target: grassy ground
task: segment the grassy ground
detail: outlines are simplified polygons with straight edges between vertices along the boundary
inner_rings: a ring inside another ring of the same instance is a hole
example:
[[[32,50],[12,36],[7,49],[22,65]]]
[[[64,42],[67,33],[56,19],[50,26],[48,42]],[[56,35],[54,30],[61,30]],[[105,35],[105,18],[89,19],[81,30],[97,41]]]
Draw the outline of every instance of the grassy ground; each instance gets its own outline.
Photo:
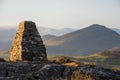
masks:
[[[74,61],[83,63],[88,64],[94,64],[101,67],[112,69],[116,70],[120,70],[120,59],[108,59],[107,57],[99,56],[95,56],[91,55],[93,56],[78,56],[70,57],[66,57]],[[62,56],[48,56],[48,59],[51,60],[59,60],[57,59],[64,57]]]
[[[116,70],[120,70],[120,60],[118,59],[108,59],[104,57],[93,56],[90,56],[86,57],[75,57],[76,60],[84,63],[84,62],[93,63],[97,65],[97,66],[101,66],[106,68],[110,68]]]

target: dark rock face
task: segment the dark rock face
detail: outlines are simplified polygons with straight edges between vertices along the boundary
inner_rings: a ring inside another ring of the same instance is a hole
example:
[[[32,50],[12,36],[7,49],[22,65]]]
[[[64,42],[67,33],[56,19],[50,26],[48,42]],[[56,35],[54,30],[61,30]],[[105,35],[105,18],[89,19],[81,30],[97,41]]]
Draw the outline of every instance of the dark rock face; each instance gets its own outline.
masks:
[[[120,80],[120,72],[116,71],[116,72],[111,70],[100,68],[101,67],[91,66],[86,65],[75,67],[62,65],[60,64],[50,63],[52,64],[46,63],[42,64],[41,62],[18,62],[14,63],[10,62],[11,63],[7,62],[2,62],[4,63],[0,63],[0,80]]]
[[[116,72],[109,69],[99,68],[101,67],[89,66],[83,66],[85,67],[80,67],[76,70],[73,72],[72,76],[72,80],[119,80],[120,78],[120,72]]]
[[[37,30],[35,23],[31,21],[24,21],[20,23],[18,31],[16,34],[11,50],[10,55],[10,60],[13,61],[21,61],[25,60],[30,61],[39,61],[39,60],[43,61],[47,60],[47,57],[46,50],[40,35],[39,36],[39,32]]]

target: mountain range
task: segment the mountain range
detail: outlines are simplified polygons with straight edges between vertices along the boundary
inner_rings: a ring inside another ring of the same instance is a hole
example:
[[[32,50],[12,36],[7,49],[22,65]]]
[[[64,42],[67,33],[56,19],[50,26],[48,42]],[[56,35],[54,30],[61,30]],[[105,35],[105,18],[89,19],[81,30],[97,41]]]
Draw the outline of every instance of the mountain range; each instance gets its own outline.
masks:
[[[59,36],[72,32],[76,31],[78,29],[69,28],[55,29],[47,27],[37,27],[39,32],[43,38],[44,37],[46,37],[51,35],[55,36]],[[17,31],[17,28],[2,28],[2,25],[0,28],[0,41],[5,42],[12,41]],[[120,29],[114,28],[110,28],[115,31],[119,34],[120,34]],[[8,27],[9,27],[9,26],[8,25]],[[46,36],[44,36],[44,35],[45,35]]]
[[[12,43],[12,39],[13,40],[15,35],[17,31],[17,29],[15,28],[4,28],[0,27],[0,52],[6,50],[8,50],[10,47]],[[51,28],[47,27],[37,27],[39,32],[42,37],[43,38],[47,39],[54,35],[54,36],[58,36],[68,33],[75,31],[75,29],[70,28],[56,29]]]
[[[77,30],[69,28],[62,29],[58,30],[59,29],[53,29],[45,27],[38,27],[38,29],[40,33],[41,34],[44,41],[44,43],[46,46],[48,55],[62,55],[73,56],[82,55],[89,55],[93,53],[99,52],[100,51],[105,50],[118,46],[120,46],[120,35],[116,32],[112,29],[110,29],[104,26],[96,24],[94,24],[92,25],[82,29]],[[12,41],[17,30],[18,29],[11,28],[13,29],[0,29],[0,51],[4,51],[8,52],[12,43]],[[118,29],[117,29],[118,31],[120,30]]]
[[[55,38],[58,36],[48,34],[41,37],[43,38],[41,39],[45,40]]]
[[[68,33],[75,31],[77,29],[67,28],[59,29],[55,29],[47,27],[37,27],[39,32],[41,35],[41,36],[48,35],[53,35],[58,36]],[[14,37],[17,31],[17,29],[15,28],[9,28],[11,29],[7,28],[2,28],[1,26],[0,31],[0,41],[7,42],[11,40],[13,40]]]
[[[116,32],[102,25],[101,25],[96,24],[92,25],[88,27],[72,32],[55,38],[45,40],[44,43],[46,44],[47,48],[47,50],[48,54],[53,55],[57,54],[58,55],[64,55],[68,56],[70,55],[74,56],[81,55],[90,55],[90,54],[104,50],[105,50],[118,46],[120,46],[120,35]]]

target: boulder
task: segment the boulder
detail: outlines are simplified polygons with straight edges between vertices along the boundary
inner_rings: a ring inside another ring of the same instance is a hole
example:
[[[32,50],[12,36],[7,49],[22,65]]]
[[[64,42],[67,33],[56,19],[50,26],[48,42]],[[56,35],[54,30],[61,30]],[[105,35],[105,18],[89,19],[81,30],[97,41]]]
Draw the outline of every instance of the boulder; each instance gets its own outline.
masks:
[[[100,67],[94,66],[90,66],[86,65],[86,66],[79,67],[78,69],[74,71],[71,77],[71,80],[120,80],[120,72],[114,71],[109,69],[105,69]]]

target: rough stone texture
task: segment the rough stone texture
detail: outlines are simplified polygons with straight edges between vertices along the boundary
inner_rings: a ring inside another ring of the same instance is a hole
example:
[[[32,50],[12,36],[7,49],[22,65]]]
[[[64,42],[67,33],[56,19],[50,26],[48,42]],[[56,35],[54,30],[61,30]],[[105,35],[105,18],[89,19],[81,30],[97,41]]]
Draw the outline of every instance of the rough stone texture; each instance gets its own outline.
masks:
[[[37,30],[35,23],[31,21],[24,21],[20,23],[19,26],[18,32],[17,32],[13,43],[12,46],[10,54],[10,61],[24,61],[22,60],[31,61],[37,61],[41,60],[42,61],[46,61],[47,59],[46,50],[40,35],[39,36],[39,32]]]
[[[120,80],[120,72],[113,71],[109,69],[105,69],[100,67],[92,66],[84,66],[80,67],[76,70],[74,71],[71,78],[73,79],[71,80]]]
[[[101,67],[91,66],[86,65],[75,67],[69,66],[65,66],[61,64],[49,63],[33,62],[14,62],[16,63],[8,62],[1,62],[0,65],[0,80],[120,80],[120,73],[119,71],[115,71],[107,69],[99,68]]]

